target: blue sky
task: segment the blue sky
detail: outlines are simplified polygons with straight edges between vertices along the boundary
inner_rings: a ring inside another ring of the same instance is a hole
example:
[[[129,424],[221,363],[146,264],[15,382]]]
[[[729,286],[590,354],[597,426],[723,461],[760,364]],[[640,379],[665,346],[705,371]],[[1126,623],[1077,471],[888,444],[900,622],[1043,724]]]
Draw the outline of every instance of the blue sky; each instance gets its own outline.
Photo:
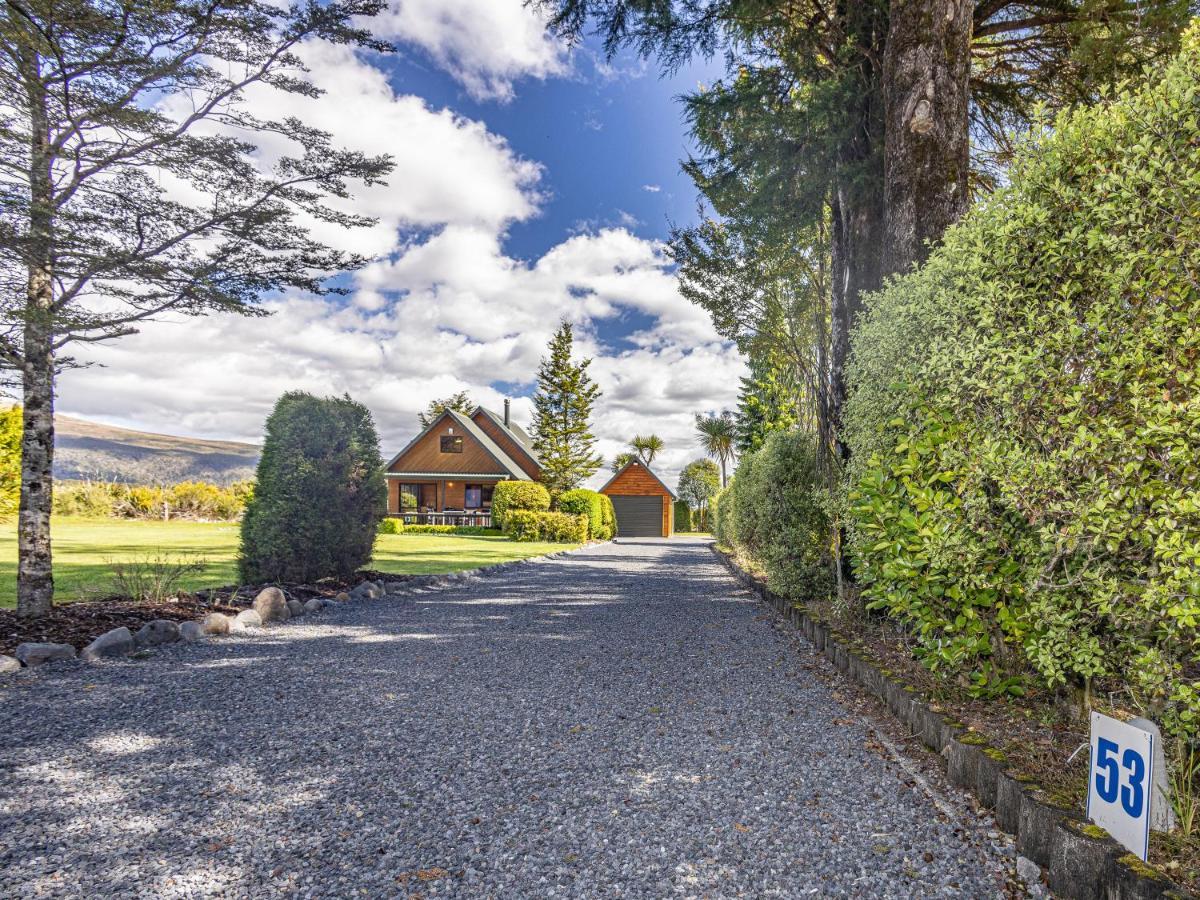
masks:
[[[717,66],[704,62],[665,78],[653,64],[626,57],[606,62],[591,42],[568,52],[519,0],[397,0],[371,27],[399,47],[395,55],[353,54],[343,48],[312,44],[303,50],[312,78],[327,94],[316,101],[261,91],[245,98],[250,109],[296,115],[331,132],[338,143],[371,153],[391,152],[398,164],[386,187],[359,190],[349,207],[380,219],[368,232],[317,232],[331,244],[370,253],[377,261],[342,280],[353,289],[348,300],[293,296],[268,298],[269,319],[221,317],[153,322],[135,337],[89,351],[100,366],[64,376],[59,410],[119,425],[200,436],[256,440],[273,400],[286,389],[352,394],[372,407],[387,454],[416,432],[416,412],[431,399],[461,390],[491,407],[512,396],[517,420],[527,425],[537,361],[559,319],[575,324],[580,352],[593,358],[593,373],[604,392],[594,415],[600,453],[611,458],[634,433],[658,432],[667,442],[661,467],[668,480],[695,455],[693,414],[732,406],[744,364],[701,313],[682,299],[662,244],[671,226],[696,220],[696,192],[678,166],[690,147],[678,96],[718,77]],[[261,146],[264,161],[289,151],[285,140]]]

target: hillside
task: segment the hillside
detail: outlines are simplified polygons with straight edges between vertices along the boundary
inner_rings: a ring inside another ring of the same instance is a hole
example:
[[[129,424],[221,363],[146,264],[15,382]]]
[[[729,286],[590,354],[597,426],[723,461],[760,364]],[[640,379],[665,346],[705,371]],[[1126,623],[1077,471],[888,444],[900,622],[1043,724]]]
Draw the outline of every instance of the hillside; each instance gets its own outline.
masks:
[[[190,438],[143,432],[109,426],[65,416],[57,416],[54,471],[57,478],[75,480],[88,479],[120,481],[130,483],[171,483],[190,480],[201,480],[224,484],[247,479],[253,476],[260,448],[251,444]]]

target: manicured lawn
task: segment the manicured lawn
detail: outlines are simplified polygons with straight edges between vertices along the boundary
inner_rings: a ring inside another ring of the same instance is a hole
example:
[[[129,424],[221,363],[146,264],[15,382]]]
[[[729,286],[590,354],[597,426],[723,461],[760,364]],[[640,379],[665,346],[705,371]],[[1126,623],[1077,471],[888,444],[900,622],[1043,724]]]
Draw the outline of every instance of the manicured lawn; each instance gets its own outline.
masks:
[[[114,593],[111,570],[113,562],[143,561],[156,557],[205,561],[203,570],[189,576],[183,586],[192,590],[236,583],[235,563],[238,540],[238,525],[229,523],[163,522],[64,518],[53,521],[53,534],[57,601],[68,601]],[[380,535],[371,569],[398,574],[438,574],[534,556],[565,549],[567,545],[513,542],[501,537],[477,537],[450,535]],[[16,549],[15,521],[0,525],[0,609],[15,605]]]

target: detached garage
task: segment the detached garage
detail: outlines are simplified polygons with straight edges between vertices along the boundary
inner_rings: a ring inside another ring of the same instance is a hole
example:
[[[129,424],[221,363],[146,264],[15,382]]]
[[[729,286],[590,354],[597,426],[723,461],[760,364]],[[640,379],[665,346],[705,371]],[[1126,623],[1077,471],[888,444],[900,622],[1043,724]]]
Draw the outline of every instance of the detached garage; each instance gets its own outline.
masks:
[[[673,530],[673,502],[676,496],[653,472],[640,462],[635,461],[627,464],[601,489],[601,493],[609,496],[613,504],[617,522],[617,533],[619,537],[669,537]]]

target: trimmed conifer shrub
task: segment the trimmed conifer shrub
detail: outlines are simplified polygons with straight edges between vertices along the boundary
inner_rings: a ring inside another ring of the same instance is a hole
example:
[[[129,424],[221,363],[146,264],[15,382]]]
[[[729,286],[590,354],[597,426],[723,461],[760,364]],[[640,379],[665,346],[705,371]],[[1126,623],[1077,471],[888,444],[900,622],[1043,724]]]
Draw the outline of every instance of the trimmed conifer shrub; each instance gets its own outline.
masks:
[[[677,532],[689,532],[693,530],[692,521],[692,510],[686,501],[682,500],[674,501],[674,527]]]
[[[380,519],[386,510],[386,492],[378,436],[369,410],[349,398],[319,398],[303,392],[288,392],[280,398],[267,421],[263,450],[257,471],[255,492],[242,521],[239,567],[244,582],[312,582],[324,577],[348,577],[370,560]]]

